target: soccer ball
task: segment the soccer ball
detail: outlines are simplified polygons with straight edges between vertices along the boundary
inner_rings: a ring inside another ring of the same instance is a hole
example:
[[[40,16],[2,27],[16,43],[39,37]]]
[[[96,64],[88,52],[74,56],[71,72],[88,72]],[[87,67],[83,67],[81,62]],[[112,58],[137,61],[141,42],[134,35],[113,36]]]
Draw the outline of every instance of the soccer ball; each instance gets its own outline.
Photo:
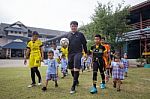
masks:
[[[70,45],[69,44],[69,40],[67,38],[63,38],[60,40],[60,44],[62,47]]]

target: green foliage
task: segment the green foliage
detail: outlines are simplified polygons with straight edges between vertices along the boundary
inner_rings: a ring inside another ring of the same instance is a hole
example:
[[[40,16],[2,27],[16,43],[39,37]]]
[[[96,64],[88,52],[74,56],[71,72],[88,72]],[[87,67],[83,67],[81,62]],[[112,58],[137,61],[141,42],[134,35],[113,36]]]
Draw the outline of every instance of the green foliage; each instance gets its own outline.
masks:
[[[127,24],[128,21],[127,17],[129,14],[129,6],[122,7],[123,5],[123,3],[118,5],[115,9],[115,11],[114,12],[114,8],[111,2],[107,3],[108,4],[103,4],[99,2],[98,1],[98,6],[97,6],[94,11],[96,12],[92,15],[91,20],[92,18],[92,22],[86,25],[84,25],[80,27],[80,31],[84,32],[87,38],[87,39],[92,40],[95,34],[101,34],[101,35],[106,37],[107,42],[108,42],[113,46],[117,48],[121,48],[119,47],[123,45],[121,44],[123,43],[119,42],[119,38],[122,38],[122,34],[130,30],[130,28]]]

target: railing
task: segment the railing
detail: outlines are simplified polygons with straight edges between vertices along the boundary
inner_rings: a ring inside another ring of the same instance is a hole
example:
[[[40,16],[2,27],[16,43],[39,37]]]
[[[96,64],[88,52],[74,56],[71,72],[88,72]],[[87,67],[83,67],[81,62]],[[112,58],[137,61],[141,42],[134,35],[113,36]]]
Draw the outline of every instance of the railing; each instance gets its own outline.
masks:
[[[142,20],[142,25],[141,22],[133,23],[135,24],[130,24],[130,25],[134,30],[143,29],[149,27],[150,27],[150,19],[147,20],[143,21]]]

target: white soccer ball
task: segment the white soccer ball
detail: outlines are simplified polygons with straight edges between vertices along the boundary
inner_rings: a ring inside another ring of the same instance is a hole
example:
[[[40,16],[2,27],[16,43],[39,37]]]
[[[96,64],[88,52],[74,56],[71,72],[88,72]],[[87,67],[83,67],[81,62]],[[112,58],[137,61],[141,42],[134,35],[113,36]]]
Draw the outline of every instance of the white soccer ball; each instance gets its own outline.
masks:
[[[69,44],[69,40],[67,38],[63,38],[60,40],[60,44],[62,47],[70,45]]]

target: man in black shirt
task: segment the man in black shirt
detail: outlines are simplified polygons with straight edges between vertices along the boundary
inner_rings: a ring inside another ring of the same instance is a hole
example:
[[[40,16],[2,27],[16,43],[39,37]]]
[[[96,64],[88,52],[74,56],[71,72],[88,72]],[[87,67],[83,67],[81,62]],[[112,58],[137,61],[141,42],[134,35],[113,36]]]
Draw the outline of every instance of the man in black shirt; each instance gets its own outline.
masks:
[[[104,62],[103,57],[106,53],[106,51],[105,47],[101,45],[101,36],[97,34],[96,36],[95,34],[95,38],[94,42],[95,40],[95,45],[92,46],[91,49],[93,61],[93,86],[90,91],[90,93],[95,94],[93,93],[97,93],[96,83],[97,81],[97,74],[99,68],[99,70],[101,75],[102,81],[101,85],[100,83],[100,88],[104,89],[105,87],[105,79],[104,70],[105,66]]]
[[[78,86],[79,82],[78,80],[79,76],[79,72],[81,67],[81,63],[82,51],[84,48],[84,52],[87,53],[87,48],[86,44],[87,42],[83,34],[83,33],[77,31],[78,26],[78,22],[74,21],[73,20],[70,24],[71,32],[66,35],[66,39],[67,38],[69,39],[68,54],[68,64],[69,68],[71,71],[71,72],[73,79],[73,85],[72,85],[70,93],[72,94],[75,93],[75,88],[77,84]]]

